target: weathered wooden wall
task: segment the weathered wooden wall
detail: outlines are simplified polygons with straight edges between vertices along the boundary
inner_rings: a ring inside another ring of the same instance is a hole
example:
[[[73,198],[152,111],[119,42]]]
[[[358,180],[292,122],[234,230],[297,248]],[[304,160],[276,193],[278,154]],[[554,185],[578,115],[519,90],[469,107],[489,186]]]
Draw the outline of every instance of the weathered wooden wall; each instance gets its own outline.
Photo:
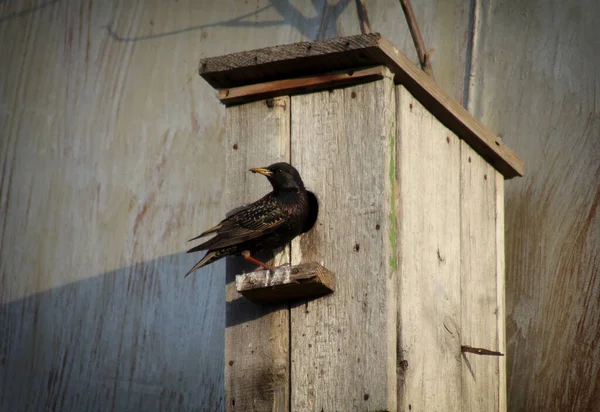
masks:
[[[475,46],[473,50],[469,109],[485,124],[504,138],[505,143],[526,161],[526,176],[506,182],[506,259],[507,285],[508,411],[597,411],[600,406],[600,236],[600,58],[599,2],[592,0],[575,2],[504,0],[478,3],[475,12]]]
[[[106,2],[43,0],[0,2],[0,363],[0,410],[220,410],[223,402],[224,291],[225,263],[220,261],[185,280],[181,277],[197,257],[183,255],[185,240],[222,217],[229,207],[224,192],[226,150],[224,113],[212,91],[196,74],[198,58],[290,42],[358,33],[354,1],[228,1]],[[438,84],[464,104],[526,161],[527,176],[506,183],[506,229],[509,392],[509,410],[591,409],[600,402],[599,349],[600,251],[600,178],[599,31],[595,18],[600,12],[600,3],[590,0],[580,2],[427,0],[413,3],[427,47],[436,49],[431,57]],[[410,57],[416,56],[398,1],[366,1],[372,25]]]

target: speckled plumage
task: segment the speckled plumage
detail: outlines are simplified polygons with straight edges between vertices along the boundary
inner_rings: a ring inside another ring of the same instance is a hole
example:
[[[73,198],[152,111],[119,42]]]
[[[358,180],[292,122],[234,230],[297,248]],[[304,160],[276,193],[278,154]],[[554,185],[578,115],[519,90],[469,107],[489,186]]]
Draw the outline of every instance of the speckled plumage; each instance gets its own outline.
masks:
[[[297,170],[287,163],[276,163],[266,168],[250,169],[254,172],[264,174],[269,180],[273,187],[273,191],[257,201],[239,210],[216,225],[191,240],[195,240],[211,234],[217,234],[213,238],[189,250],[188,253],[203,250],[208,250],[206,254],[186,275],[225,256],[232,255],[241,255],[245,250],[251,255],[257,252],[272,250],[283,246],[297,236],[311,227],[316,217],[316,199],[313,194],[307,191]]]

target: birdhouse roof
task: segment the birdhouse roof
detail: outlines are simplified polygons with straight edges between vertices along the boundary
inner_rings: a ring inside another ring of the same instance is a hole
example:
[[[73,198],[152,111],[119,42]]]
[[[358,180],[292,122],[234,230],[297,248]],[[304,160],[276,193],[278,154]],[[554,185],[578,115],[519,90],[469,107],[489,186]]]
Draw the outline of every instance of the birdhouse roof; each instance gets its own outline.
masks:
[[[210,85],[219,90],[221,101],[226,104],[234,104],[282,95],[290,95],[375,80],[384,76],[383,67],[387,67],[394,75],[394,83],[401,84],[439,120],[467,143],[508,179],[517,176],[523,176],[524,163],[488,129],[438,86],[433,79],[414,64],[379,33],[360,35],[277,46],[201,59],[199,65],[199,73]]]

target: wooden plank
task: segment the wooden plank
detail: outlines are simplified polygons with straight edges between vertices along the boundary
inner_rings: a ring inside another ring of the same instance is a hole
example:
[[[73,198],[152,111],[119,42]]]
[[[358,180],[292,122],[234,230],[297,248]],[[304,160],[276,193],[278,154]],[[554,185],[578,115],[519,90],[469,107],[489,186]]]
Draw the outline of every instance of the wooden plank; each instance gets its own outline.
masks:
[[[383,80],[352,87],[292,97],[292,161],[299,170],[308,188],[314,191],[320,202],[320,215],[313,230],[292,243],[292,263],[308,260],[323,261],[325,266],[337,274],[338,280],[335,293],[327,298],[291,307],[292,411],[310,411],[396,410],[396,335],[394,277],[396,261],[392,257],[395,224],[391,208],[393,184],[390,174],[394,147],[394,91],[389,72]]]
[[[466,143],[461,142],[460,182],[461,232],[461,332],[461,341],[462,345],[486,349],[490,351],[499,351],[498,342],[497,258],[496,183],[495,170]],[[462,381],[463,411],[497,411],[499,406],[498,357],[476,354],[465,352],[463,356]]]
[[[496,275],[497,285],[496,289],[497,299],[497,327],[498,351],[506,355],[506,315],[505,292],[505,234],[504,203],[504,179],[502,175],[495,171],[495,182],[496,186],[495,191],[496,198],[495,202],[496,210],[496,227],[495,231],[496,235]],[[506,356],[498,358],[498,412],[507,412],[507,381]]]
[[[382,36],[378,33],[374,33],[310,42],[304,42],[202,59],[199,70],[200,75],[214,87],[227,88],[310,75],[370,65],[386,65],[395,75],[395,81],[404,85],[427,109],[456,134],[467,142],[482,156],[507,178],[524,175],[524,163],[510,149],[457,102],[441,89],[434,81]]]
[[[315,262],[311,262],[295,266],[285,265],[278,267],[273,271],[261,270],[236,276],[236,290],[246,298],[256,303],[270,303],[319,297],[331,293],[335,290],[335,278],[333,274],[321,265]]]
[[[346,86],[381,79],[383,76],[384,66],[376,66],[367,68],[354,70],[352,69],[319,75],[274,81],[232,88],[224,89],[219,92],[219,96],[222,103],[229,105],[242,103],[256,100],[286,95],[298,94],[317,91],[330,88]]]
[[[289,411],[289,314],[288,305],[284,304],[266,307],[251,302],[241,296],[236,290],[235,275],[249,269],[254,270],[256,266],[248,265],[240,258],[229,258],[227,264],[225,358],[225,411],[271,410],[276,411]],[[227,108],[226,128],[228,147],[233,149],[228,151],[226,171],[226,200],[230,208],[255,200],[272,189],[266,179],[246,173],[250,167],[263,167],[277,161],[289,161],[290,141],[290,97],[278,97],[269,104],[263,101]],[[282,252],[278,263],[289,262],[287,253]]]
[[[377,46],[380,34],[370,34],[288,44],[214,57],[202,58],[199,63],[199,73],[213,88],[228,88],[270,81],[317,74],[359,67],[380,65],[363,51]]]
[[[400,270],[397,280],[398,299],[398,409],[422,411],[439,410],[461,410],[461,366],[460,261],[460,205],[459,184],[460,139],[443,125],[403,86],[396,86],[399,181],[399,212],[397,216],[399,231],[398,239]]]

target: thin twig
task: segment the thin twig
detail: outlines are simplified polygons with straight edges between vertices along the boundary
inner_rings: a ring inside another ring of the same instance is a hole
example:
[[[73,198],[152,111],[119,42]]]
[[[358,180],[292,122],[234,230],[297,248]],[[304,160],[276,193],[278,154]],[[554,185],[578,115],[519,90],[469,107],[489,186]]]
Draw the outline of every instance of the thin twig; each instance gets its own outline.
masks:
[[[427,52],[414,14],[410,0],[400,0],[400,3],[404,12],[417,53],[422,70],[434,78],[430,60],[430,53]]]
[[[367,34],[371,33],[370,24],[368,14],[366,7],[365,0],[356,0],[357,11],[359,19],[362,34]]]
[[[481,348],[477,348],[464,345],[462,346],[461,347],[461,352],[465,352],[472,353],[480,355],[495,356],[505,356],[501,352],[493,351],[487,349]]]

